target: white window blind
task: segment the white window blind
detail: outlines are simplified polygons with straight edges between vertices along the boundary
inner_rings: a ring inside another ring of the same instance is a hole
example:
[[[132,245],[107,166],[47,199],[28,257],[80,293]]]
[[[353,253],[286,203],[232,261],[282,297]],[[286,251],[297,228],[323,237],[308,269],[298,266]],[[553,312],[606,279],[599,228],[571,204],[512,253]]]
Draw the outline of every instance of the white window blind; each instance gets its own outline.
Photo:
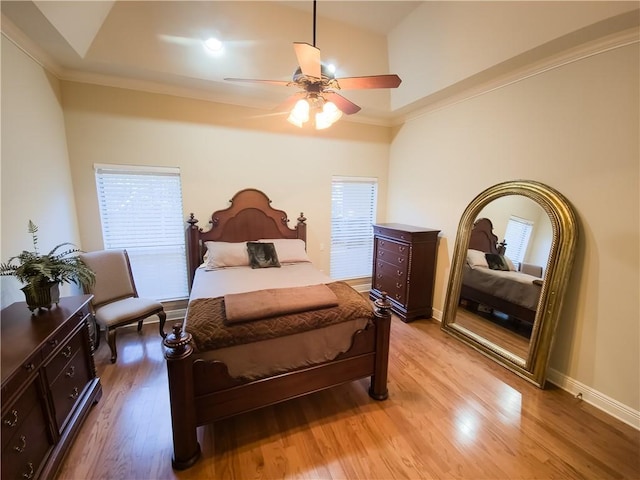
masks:
[[[370,276],[372,271],[373,241],[373,230],[372,226],[376,217],[377,191],[377,179],[356,177],[334,177],[332,181],[331,253],[330,258],[330,276],[335,279],[350,279]]]
[[[506,250],[505,255],[515,263],[523,263],[533,228],[533,222],[516,216],[511,216],[508,222],[505,234]]]
[[[127,249],[136,286],[139,296],[161,300],[170,300],[188,297],[187,275],[181,187],[179,170],[175,168],[143,167],[115,165],[96,165],[95,170],[103,239],[105,249]]]

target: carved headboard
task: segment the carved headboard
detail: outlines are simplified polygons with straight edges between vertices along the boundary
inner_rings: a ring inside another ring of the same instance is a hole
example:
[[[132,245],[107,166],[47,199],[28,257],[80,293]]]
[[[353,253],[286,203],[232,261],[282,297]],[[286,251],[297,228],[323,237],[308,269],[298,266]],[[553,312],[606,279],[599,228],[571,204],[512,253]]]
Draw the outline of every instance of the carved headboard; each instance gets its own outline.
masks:
[[[198,221],[191,213],[186,233],[187,260],[189,275],[189,285],[192,284],[196,269],[201,264],[205,249],[204,241],[238,242],[253,241],[265,238],[280,238],[301,239],[306,242],[306,219],[301,212],[296,225],[292,230],[288,225],[289,220],[285,211],[272,208],[270,199],[260,190],[249,188],[237,192],[230,201],[230,206],[226,209],[215,211],[212,215],[209,223],[211,227],[206,231],[197,226]]]
[[[493,232],[493,226],[491,221],[487,218],[480,218],[475,221],[470,236],[469,244],[468,248],[481,251],[487,253],[504,254],[507,245],[503,243],[498,243],[498,237]]]

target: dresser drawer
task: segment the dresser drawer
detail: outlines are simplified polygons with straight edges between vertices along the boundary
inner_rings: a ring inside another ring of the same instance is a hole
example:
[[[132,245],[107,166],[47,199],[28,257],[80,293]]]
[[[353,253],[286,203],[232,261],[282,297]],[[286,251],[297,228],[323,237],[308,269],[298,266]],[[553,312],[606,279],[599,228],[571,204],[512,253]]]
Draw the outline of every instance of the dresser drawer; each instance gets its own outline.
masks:
[[[51,386],[74,356],[83,349],[84,339],[83,333],[84,327],[76,332],[70,340],[58,351],[54,355],[46,366],[45,368],[47,380]]]
[[[75,354],[55,380],[50,387],[56,421],[58,430],[62,431],[66,423],[67,418],[74,408],[84,389],[92,377],[89,370],[86,359],[82,353]]]
[[[379,280],[385,278],[392,282],[394,281],[399,284],[406,285],[407,277],[407,270],[406,265],[399,266],[388,263],[384,261],[377,260],[376,263],[375,276],[375,280]]]
[[[382,260],[393,265],[404,268],[408,268],[409,258],[409,251],[408,247],[392,242],[385,241],[385,246],[383,247],[379,241],[376,251],[376,261]]]
[[[43,362],[43,358],[39,351],[33,355],[14,372],[10,379],[5,382],[2,387],[3,417],[4,415],[4,406],[6,402],[11,401],[11,398],[26,384],[28,379],[40,368]]]
[[[35,382],[32,382],[18,398],[8,407],[3,406],[2,413],[2,424],[1,429],[2,447],[3,451],[7,444],[17,432],[21,430],[23,424],[34,407],[39,407],[38,391]]]
[[[43,346],[42,351],[44,358],[46,358],[62,344],[66,341],[66,339],[77,326],[82,322],[87,322],[88,317],[90,314],[88,305],[85,306],[75,313],[73,317],[60,328],[58,330]]]
[[[397,242],[391,240],[383,239],[377,239],[378,250],[382,249],[390,253],[406,257],[409,254],[410,246],[406,244]]]
[[[33,478],[38,471],[40,466],[52,444],[47,433],[47,423],[41,407],[35,404],[6,444],[3,438],[2,461],[2,479],[18,479]]]
[[[373,281],[373,287],[380,292],[386,292],[388,297],[400,303],[405,303],[407,287],[406,281],[402,281],[401,279],[395,278],[391,275],[386,276],[377,274]]]

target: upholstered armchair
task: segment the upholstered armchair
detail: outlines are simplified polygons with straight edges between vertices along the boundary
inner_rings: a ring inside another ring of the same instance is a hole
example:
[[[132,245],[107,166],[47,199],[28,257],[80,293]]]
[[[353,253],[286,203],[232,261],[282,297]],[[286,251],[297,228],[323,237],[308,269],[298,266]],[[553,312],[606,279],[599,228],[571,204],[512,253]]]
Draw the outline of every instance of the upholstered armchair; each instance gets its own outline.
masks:
[[[92,305],[97,324],[105,330],[108,344],[111,351],[111,362],[115,363],[117,359],[116,336],[116,328],[138,322],[138,332],[142,330],[143,320],[156,314],[160,319],[159,330],[161,336],[165,338],[164,327],[166,320],[166,314],[161,303],[155,300],[138,297],[137,291],[132,274],[128,255],[126,250],[104,250],[80,254],[80,258],[96,273],[95,285],[84,290],[94,295]]]

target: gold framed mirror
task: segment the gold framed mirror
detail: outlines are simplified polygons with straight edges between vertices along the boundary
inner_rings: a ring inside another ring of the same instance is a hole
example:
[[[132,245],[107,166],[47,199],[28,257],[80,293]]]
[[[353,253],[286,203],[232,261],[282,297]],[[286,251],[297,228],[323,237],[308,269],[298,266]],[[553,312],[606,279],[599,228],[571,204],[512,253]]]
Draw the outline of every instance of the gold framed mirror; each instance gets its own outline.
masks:
[[[488,188],[475,197],[465,210],[459,224],[455,243],[442,323],[442,329],[539,387],[544,388],[548,360],[574,258],[577,239],[577,223],[573,209],[565,197],[551,187],[535,181],[518,180],[501,183]],[[528,237],[528,241],[521,242],[520,230],[525,230],[524,237]],[[503,241],[506,233],[511,240]]]

